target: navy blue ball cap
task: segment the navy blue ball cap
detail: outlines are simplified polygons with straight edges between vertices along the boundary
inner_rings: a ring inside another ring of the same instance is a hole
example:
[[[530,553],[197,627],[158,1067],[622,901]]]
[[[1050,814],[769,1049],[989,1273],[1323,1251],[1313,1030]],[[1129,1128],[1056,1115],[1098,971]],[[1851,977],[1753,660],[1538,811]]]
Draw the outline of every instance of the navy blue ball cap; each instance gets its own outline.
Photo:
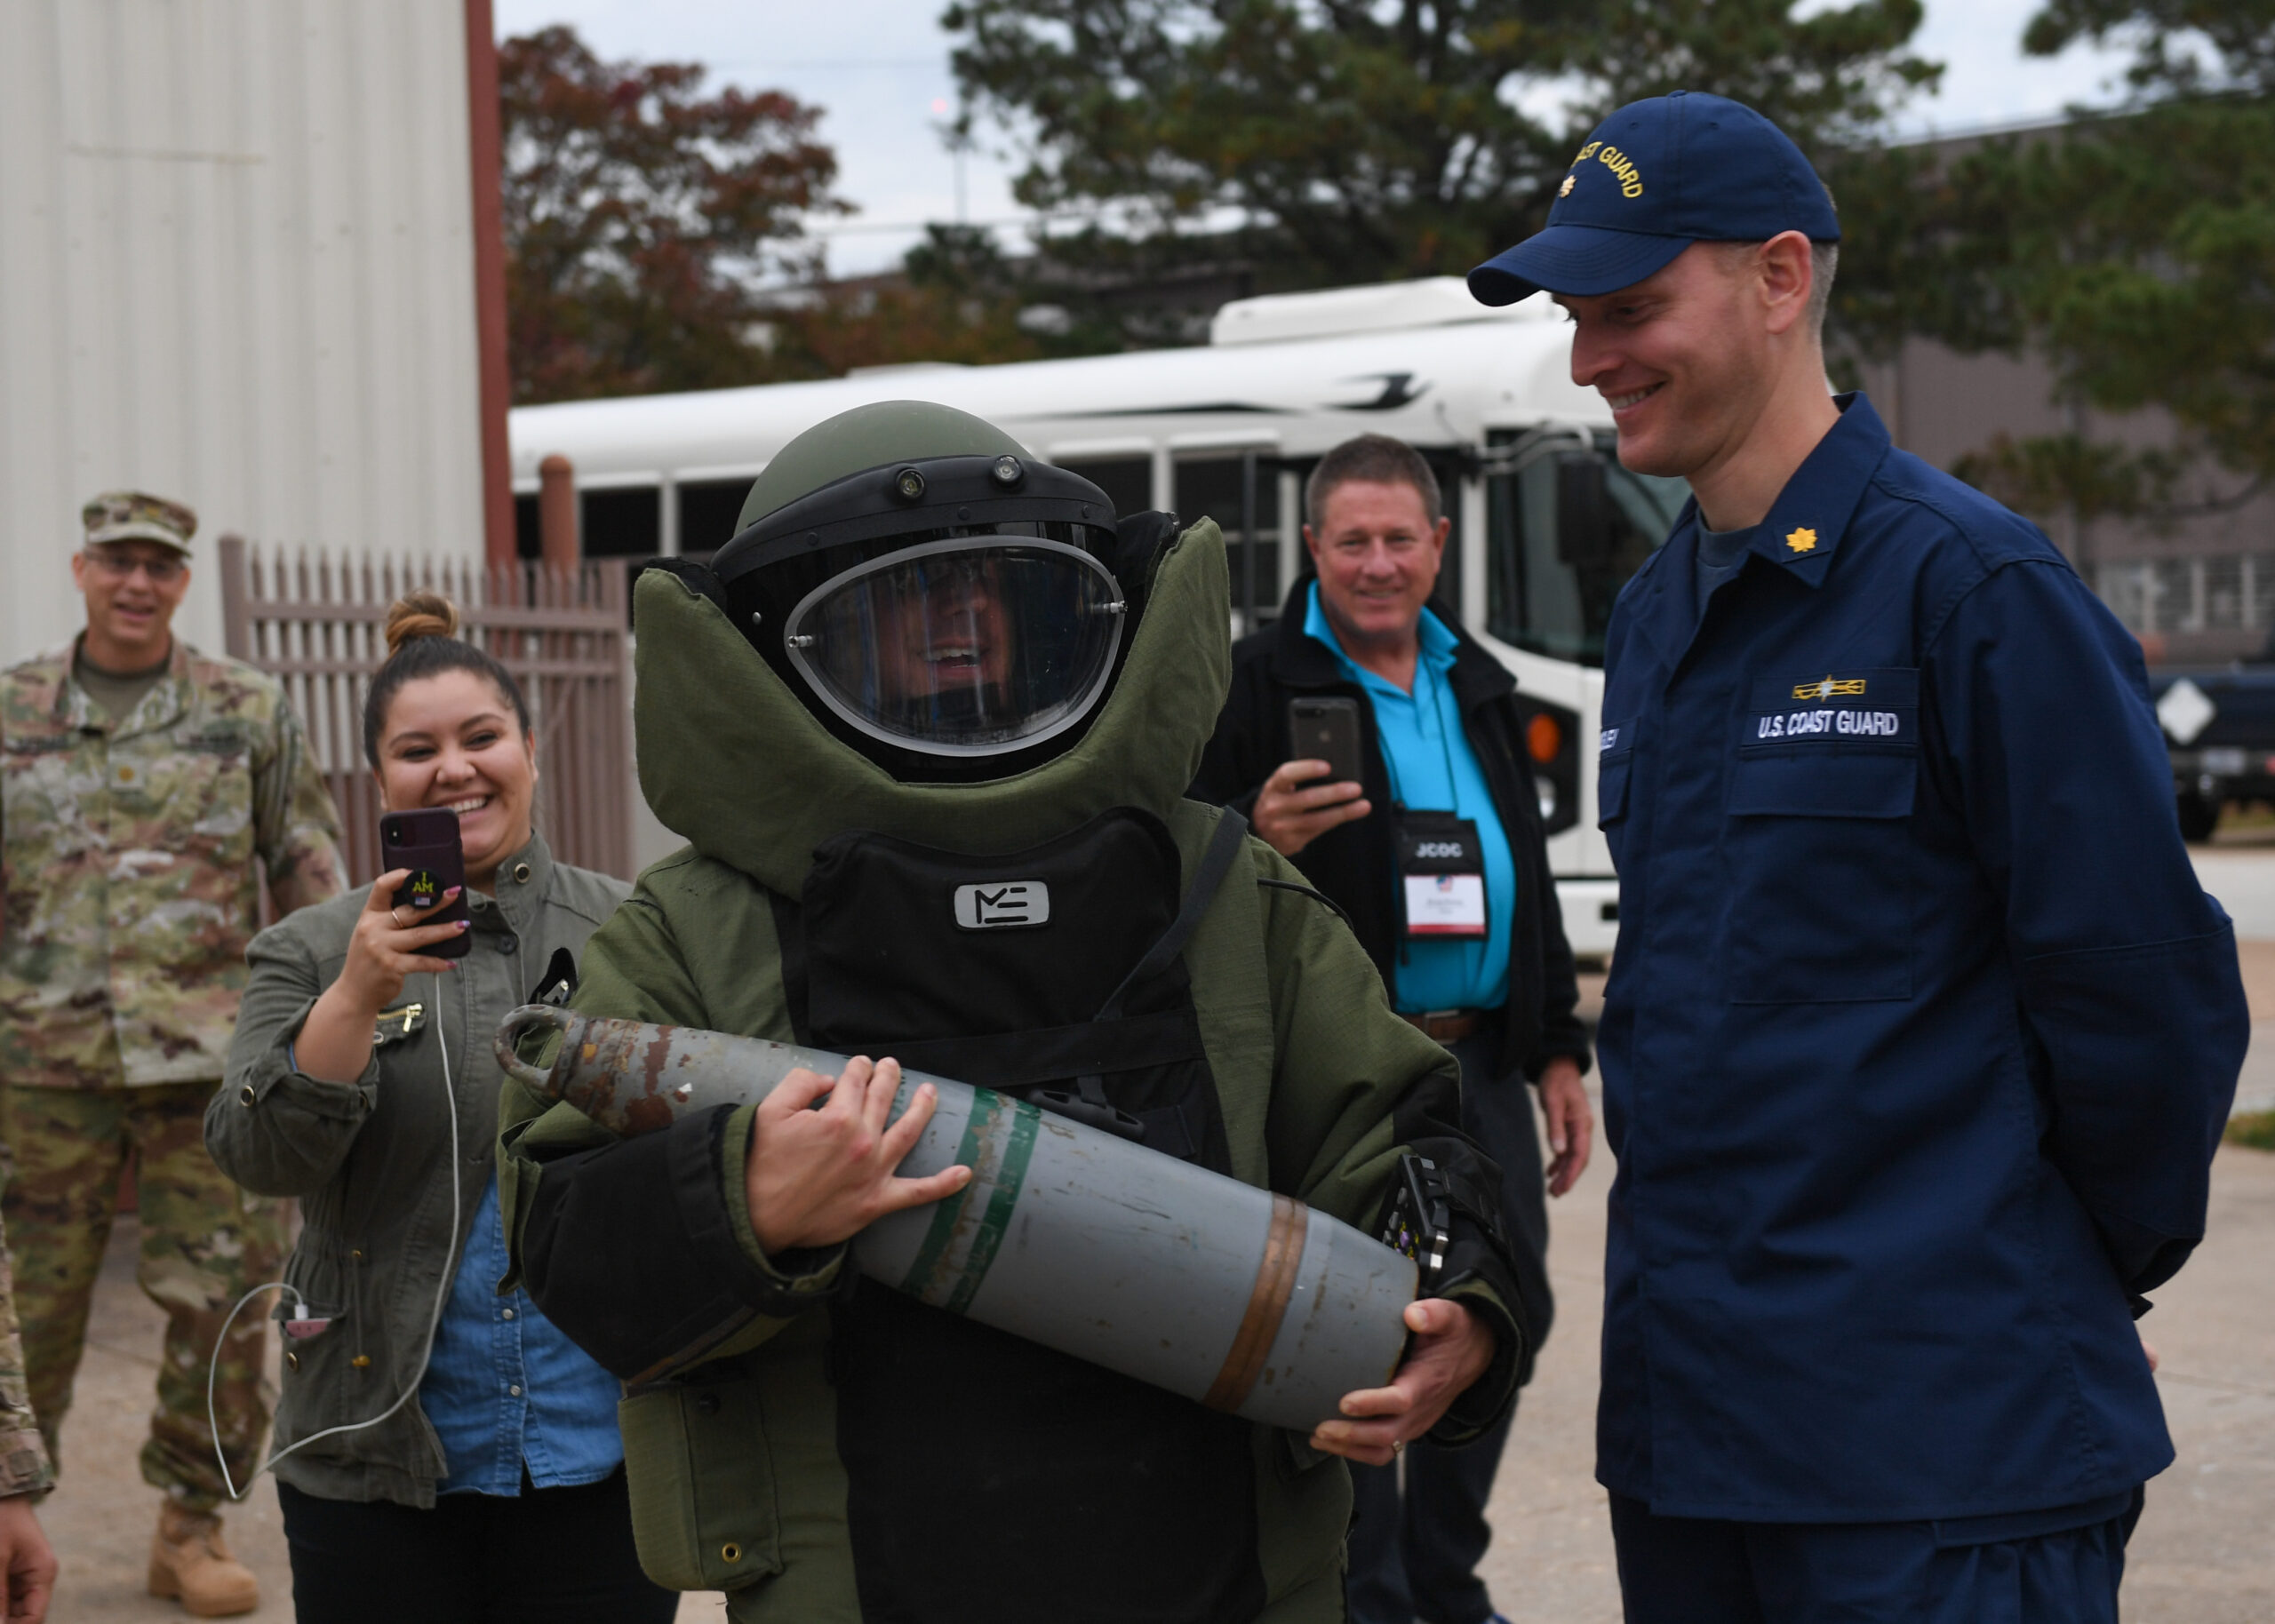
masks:
[[[1598,296],[1635,284],[1660,270],[1695,241],[1760,242],[1793,229],[1817,242],[1837,242],[1840,234],[1830,195],[1800,149],[1774,123],[1748,107],[1710,93],[1679,92],[1628,104],[1607,116],[1580,149],[1561,185],[1544,229],[1468,273],[1468,287],[1485,305],[1507,306],[1542,290],[1573,296]]]

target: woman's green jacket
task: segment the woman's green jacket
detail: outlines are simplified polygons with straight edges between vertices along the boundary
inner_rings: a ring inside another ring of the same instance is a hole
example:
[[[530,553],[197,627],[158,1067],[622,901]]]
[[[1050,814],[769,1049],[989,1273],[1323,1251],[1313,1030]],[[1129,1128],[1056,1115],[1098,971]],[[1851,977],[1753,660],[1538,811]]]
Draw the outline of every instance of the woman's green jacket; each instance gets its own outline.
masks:
[[[557,948],[581,956],[587,939],[629,890],[621,880],[555,862],[539,835],[499,866],[495,899],[470,891],[472,948],[448,975],[412,976],[378,1022],[378,1041],[364,1072],[352,1085],[316,1079],[297,1071],[291,1047],[318,995],[338,977],[368,888],[299,911],[256,936],[248,952],[251,971],[221,1087],[206,1111],[205,1141],[219,1166],[248,1191],[299,1198],[305,1224],[285,1274],[312,1316],[331,1321],[318,1335],[287,1341],[274,1450],[323,1430],[376,1417],[421,1379],[438,1302],[491,1174],[500,1081],[491,1039],[505,1014],[527,1000]],[[414,1397],[381,1424],[343,1433],[289,1454],[275,1469],[280,1479],[322,1498],[430,1507],[445,1465],[438,1438]]]

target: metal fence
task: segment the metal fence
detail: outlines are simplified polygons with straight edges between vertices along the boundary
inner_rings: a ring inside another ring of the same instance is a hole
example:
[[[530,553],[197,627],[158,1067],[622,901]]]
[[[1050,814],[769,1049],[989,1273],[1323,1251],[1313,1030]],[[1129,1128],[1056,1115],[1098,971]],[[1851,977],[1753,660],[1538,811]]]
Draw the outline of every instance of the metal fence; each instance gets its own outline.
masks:
[[[521,683],[531,709],[539,765],[534,820],[559,859],[627,879],[635,874],[627,569],[621,560],[594,561],[566,573],[524,562],[494,569],[453,560],[355,559],[259,549],[237,536],[223,536],[219,544],[227,652],[280,679],[304,727],[344,824],[350,880],[367,885],[379,874],[379,791],[362,749],[362,714],[370,680],[385,657],[384,628],[389,604],[414,586],[440,591],[459,607],[462,635],[493,655]]]

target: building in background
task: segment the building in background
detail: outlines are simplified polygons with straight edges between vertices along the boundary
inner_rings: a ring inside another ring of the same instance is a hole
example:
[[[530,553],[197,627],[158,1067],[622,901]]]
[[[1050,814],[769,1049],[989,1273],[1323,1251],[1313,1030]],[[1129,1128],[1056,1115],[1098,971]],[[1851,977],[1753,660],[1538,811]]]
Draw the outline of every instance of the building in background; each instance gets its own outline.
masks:
[[[2140,640],[2151,665],[2224,664],[2275,651],[2275,490],[2259,490],[2246,476],[2214,466],[2195,472],[2173,512],[2158,520],[2055,512],[2031,514],[2115,614]],[[1926,338],[1912,338],[1888,362],[1862,367],[1864,380],[1897,445],[1946,470],[1988,451],[1995,442],[2073,434],[2090,443],[2116,443],[2136,450],[2174,444],[2175,425],[2160,410],[2107,413],[2065,397],[2053,367],[2040,354],[1962,354]],[[2070,124],[2060,120],[1963,132],[1927,141],[1923,147],[1937,162],[1964,158],[1992,139],[2015,136],[2025,146],[2061,139]]]
[[[2232,506],[2175,518],[2162,526],[2138,519],[2032,515],[2120,620],[2140,638],[2150,664],[2204,665],[2254,658],[2275,643],[2275,491],[2263,491]],[[2058,398],[2052,369],[2038,357],[1960,354],[1930,340],[1912,339],[1890,363],[1866,367],[1865,382],[1896,443],[1944,469],[2004,434],[2017,439],[2075,432],[2088,439],[2143,446],[2168,441],[2168,427],[2159,413],[2137,412],[2119,417],[2065,403]],[[2244,487],[2240,475],[2215,474],[2222,488]]]
[[[186,501],[198,512],[197,575],[180,625],[191,642],[222,648],[217,536],[233,530],[262,544],[483,557],[487,538],[509,557],[513,521],[506,471],[503,271],[497,224],[497,75],[487,0],[0,0],[0,660],[53,644],[80,619],[68,570],[82,501],[100,490],[139,487]]]

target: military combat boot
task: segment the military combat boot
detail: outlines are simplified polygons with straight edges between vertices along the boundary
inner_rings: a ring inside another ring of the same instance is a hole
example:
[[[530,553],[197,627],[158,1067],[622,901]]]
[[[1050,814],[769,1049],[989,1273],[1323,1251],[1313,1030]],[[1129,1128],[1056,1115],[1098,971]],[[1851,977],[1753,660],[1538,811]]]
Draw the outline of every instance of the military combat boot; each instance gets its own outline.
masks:
[[[250,1612],[259,1605],[259,1591],[256,1575],[233,1556],[222,1539],[219,1515],[190,1510],[170,1501],[164,1505],[152,1547],[148,1580],[149,1595],[179,1600],[188,1613],[201,1617],[223,1617]]]

